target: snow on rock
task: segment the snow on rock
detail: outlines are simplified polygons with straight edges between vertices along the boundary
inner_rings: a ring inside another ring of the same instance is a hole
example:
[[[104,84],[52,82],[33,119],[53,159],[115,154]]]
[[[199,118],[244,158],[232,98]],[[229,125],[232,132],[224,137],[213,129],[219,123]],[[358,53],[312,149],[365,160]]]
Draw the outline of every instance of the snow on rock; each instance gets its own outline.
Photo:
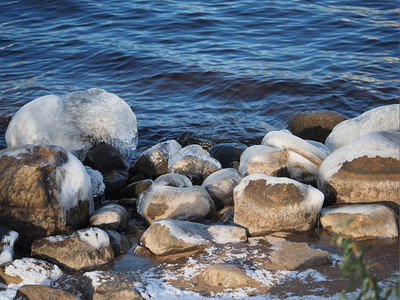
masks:
[[[140,239],[140,245],[147,247],[152,252],[157,255],[164,255],[190,251],[201,250],[212,245],[214,243],[219,244],[223,244],[240,242],[248,240],[247,239],[246,229],[234,226],[217,225],[209,226],[202,224],[192,222],[169,219],[161,219],[152,223],[148,229],[144,233]]]
[[[137,201],[137,212],[145,218],[147,222],[151,223],[158,219],[169,218],[184,220],[202,220],[211,216],[212,216],[215,211],[215,205],[212,199],[205,189],[199,186],[194,186],[185,188],[181,188],[169,186],[157,185],[152,184],[151,188],[141,194],[140,195]]]
[[[7,129],[6,136],[6,142],[8,147],[30,144],[49,144],[62,146],[82,160],[89,149],[93,146],[103,142],[111,145],[128,157],[132,157],[137,144],[137,124],[136,117],[127,103],[117,96],[102,89],[93,88],[88,90],[74,92],[61,97],[51,95],[38,98],[24,105],[13,117]]]
[[[399,145],[400,133],[397,131],[383,131],[372,133],[362,136],[339,148],[330,154],[320,167],[318,177],[318,186],[320,190],[324,192],[329,202],[347,202],[351,203],[364,202],[373,202],[382,201],[387,202],[400,203],[399,190],[400,171],[399,167],[400,161]]]
[[[168,164],[169,170],[172,173],[178,173],[187,176],[195,184],[200,184],[211,174],[222,168],[220,162],[210,156],[208,152],[198,145],[192,144],[194,145],[189,145],[174,153],[171,157]]]
[[[400,113],[400,104],[394,104],[378,107],[368,111],[355,118],[344,121],[335,126],[333,130],[326,140],[325,144],[333,150],[337,149],[359,137],[373,132],[391,130],[400,131],[399,117]]]
[[[91,179],[81,162],[74,156],[63,148],[54,146],[27,145],[15,148],[11,148],[0,151],[0,171],[2,175],[0,179],[0,223],[20,233],[20,242],[27,245],[34,239],[86,225],[88,220],[89,214],[93,208]]]
[[[333,233],[351,237],[353,239],[362,240],[360,239],[389,238],[394,238],[398,237],[398,230],[396,222],[396,214],[389,208],[383,205],[377,204],[368,204],[366,205],[348,205],[332,208],[325,208],[321,210],[320,222],[323,228]]]
[[[307,231],[314,227],[316,223],[324,201],[324,195],[318,190],[312,187],[288,178],[280,178],[262,174],[253,174],[244,178],[234,190],[234,223],[247,228],[252,236],[262,235],[270,232],[279,231]]]
[[[182,149],[181,145],[177,141],[173,140],[167,140],[169,141],[162,142],[155,145],[139,154],[138,158],[136,160],[129,169],[129,173],[132,175],[139,173],[141,173],[147,176],[158,176],[169,172],[168,166],[171,156],[178,151]]]
[[[85,268],[101,265],[109,262],[114,259],[114,253],[110,243],[110,238],[106,232],[98,228],[89,228],[74,232],[66,236],[64,235],[45,238],[34,241],[31,248],[32,255],[46,258],[46,259],[71,269],[79,270]]]
[[[18,238],[19,234],[16,232],[0,226],[0,239],[1,237],[0,246],[0,264],[4,264],[5,263],[13,260],[14,250],[14,245]]]
[[[236,169],[230,168],[225,168],[227,169],[222,169],[215,172],[206,178],[202,184],[202,187],[206,189],[216,204],[216,205],[221,207],[226,206],[233,206],[233,190],[236,185],[242,180],[242,176]]]
[[[123,206],[116,204],[110,204],[102,207],[96,210],[91,216],[89,221],[89,225],[94,227],[98,227],[105,230],[110,229],[108,230],[125,231],[128,227],[128,222],[129,216],[127,210]]]
[[[85,166],[85,169],[88,174],[90,177],[91,178],[92,190],[93,197],[99,197],[104,194],[105,190],[105,185],[103,181],[103,177],[101,173],[98,171],[93,169],[88,166]]]
[[[174,173],[168,173],[160,176],[154,180],[153,185],[166,186],[179,187],[177,188],[191,187],[192,183],[189,179],[189,178],[183,175]]]

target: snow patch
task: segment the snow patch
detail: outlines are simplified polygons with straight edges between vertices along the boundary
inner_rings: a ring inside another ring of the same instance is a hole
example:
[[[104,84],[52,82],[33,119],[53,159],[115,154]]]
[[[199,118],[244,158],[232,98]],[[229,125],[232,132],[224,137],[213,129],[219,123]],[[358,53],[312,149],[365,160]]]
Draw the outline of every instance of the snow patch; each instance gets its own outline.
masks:
[[[114,277],[107,275],[106,272],[102,271],[94,271],[90,272],[87,272],[83,274],[84,276],[88,277],[91,281],[92,286],[95,287],[113,280],[114,278]]]
[[[213,239],[216,243],[221,244],[234,243],[238,242],[245,241],[247,237],[245,229],[233,226],[219,225],[213,225],[209,227],[208,226],[207,230],[212,236]]]
[[[77,231],[78,238],[82,241],[87,243],[96,249],[101,249],[101,248],[110,246],[110,240],[108,234],[104,231],[98,228],[88,228],[90,229],[86,229]]]
[[[388,210],[388,208],[382,205],[376,204],[367,204],[365,205],[349,205],[336,208],[325,208],[321,210],[321,216],[332,214],[336,214],[340,213],[347,214],[362,214],[369,215],[380,210]]]
[[[203,226],[205,225],[197,224],[191,224],[190,222],[180,221],[185,223],[185,226],[187,226],[191,232],[187,232],[183,230],[172,220],[168,219],[161,219],[154,222],[152,224],[156,223],[169,229],[170,233],[171,236],[179,240],[195,245],[203,245],[207,243],[207,240],[202,237],[201,235],[196,233],[197,229],[196,230],[195,226]]]
[[[11,230],[5,235],[4,235],[1,241],[3,245],[2,253],[1,251],[0,256],[0,264],[4,264],[5,263],[13,260],[14,249],[14,245],[20,235],[16,232]]]

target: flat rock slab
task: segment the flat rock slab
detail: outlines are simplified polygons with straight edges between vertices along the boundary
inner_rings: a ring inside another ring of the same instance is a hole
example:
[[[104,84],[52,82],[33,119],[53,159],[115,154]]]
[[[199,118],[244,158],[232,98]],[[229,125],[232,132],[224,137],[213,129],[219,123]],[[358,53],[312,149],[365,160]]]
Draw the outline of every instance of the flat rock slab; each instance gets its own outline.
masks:
[[[384,205],[374,204],[368,204],[364,205],[347,205],[334,208],[325,208],[321,210],[320,222],[323,228],[334,234],[338,234],[350,237],[357,240],[383,238],[394,238],[398,237],[398,229],[396,221],[398,218],[394,211]]]

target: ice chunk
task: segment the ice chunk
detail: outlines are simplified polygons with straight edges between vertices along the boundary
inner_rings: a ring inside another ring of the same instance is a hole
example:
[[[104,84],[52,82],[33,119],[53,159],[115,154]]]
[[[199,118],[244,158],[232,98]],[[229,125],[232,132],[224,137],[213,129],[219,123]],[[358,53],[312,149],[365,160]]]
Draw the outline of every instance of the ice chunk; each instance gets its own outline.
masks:
[[[359,137],[370,133],[379,131],[390,130],[400,131],[399,116],[400,113],[399,104],[394,104],[392,105],[382,106],[368,111],[355,118],[344,121],[335,126],[331,133],[326,140],[325,144],[333,150],[337,149]]]
[[[362,136],[338,149],[331,153],[321,166],[319,170],[318,181],[318,186],[322,187],[324,182],[338,172],[345,162],[350,162],[357,158],[365,156],[371,158],[379,156],[385,158],[391,157],[400,160],[399,145],[400,133],[396,131],[383,131],[379,132],[375,132]]]
[[[101,173],[98,171],[91,168],[87,166],[85,166],[85,168],[87,172],[91,179],[92,189],[93,197],[97,197],[103,195],[105,190],[105,185],[103,181],[103,177]]]
[[[321,161],[325,159],[327,155],[316,147],[310,143],[292,134],[286,130],[279,131],[272,131],[266,134],[261,143],[263,145],[272,147],[276,147],[282,149],[290,150],[299,154],[305,157],[312,162],[317,161]]]
[[[127,103],[117,96],[102,89],[94,88],[86,91],[74,92],[62,97],[51,95],[38,98],[24,105],[15,115],[8,126],[6,134],[6,142],[8,147],[29,144],[51,144],[64,147],[82,160],[89,149],[95,145],[102,142],[112,145],[128,158],[132,157],[137,144],[137,124],[136,117]]]
[[[6,234],[4,235],[1,241],[2,245],[3,243],[3,248],[0,254],[0,264],[4,264],[5,263],[13,260],[14,249],[14,245],[19,235],[17,232],[11,230]]]
[[[191,187],[192,183],[189,179],[189,178],[183,175],[174,173],[168,173],[160,176],[156,179],[153,181],[152,186],[158,185],[163,186],[169,186],[181,188],[187,187]]]

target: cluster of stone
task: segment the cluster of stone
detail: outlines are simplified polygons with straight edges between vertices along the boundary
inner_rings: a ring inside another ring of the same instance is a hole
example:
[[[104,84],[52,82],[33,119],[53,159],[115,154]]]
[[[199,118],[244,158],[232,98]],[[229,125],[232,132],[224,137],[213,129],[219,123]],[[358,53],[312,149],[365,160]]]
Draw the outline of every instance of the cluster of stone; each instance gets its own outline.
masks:
[[[169,140],[142,151],[131,164],[117,149],[103,142],[89,150],[82,162],[62,147],[49,145],[27,145],[0,150],[0,223],[1,227],[0,260],[0,277],[7,284],[22,284],[19,293],[60,293],[60,297],[73,299],[81,292],[75,291],[68,295],[61,295],[64,291],[47,290],[44,283],[56,280],[72,270],[83,270],[110,263],[116,257],[131,250],[138,254],[162,256],[202,250],[227,243],[248,243],[251,238],[264,238],[274,250],[268,261],[274,268],[293,269],[302,268],[307,261],[308,266],[329,263],[329,253],[312,249],[303,243],[290,243],[283,239],[265,238],[275,232],[304,232],[319,226],[333,234],[339,234],[357,239],[398,238],[398,207],[400,203],[399,105],[390,105],[373,109],[352,120],[330,111],[298,114],[289,124],[289,130],[271,131],[265,135],[260,145],[247,146],[237,143],[217,144],[205,151],[199,144],[180,145],[176,140]],[[219,264],[204,270],[199,279],[205,285],[228,288],[258,285],[235,265]],[[96,294],[97,299],[126,296],[141,299],[134,286],[114,283],[98,287],[86,277],[89,287],[81,293],[91,298]],[[25,262],[47,270],[47,281],[27,282],[10,272],[21,264],[21,260],[13,260],[13,249],[18,235],[17,250],[30,256]],[[31,285],[42,286],[35,290]]]

